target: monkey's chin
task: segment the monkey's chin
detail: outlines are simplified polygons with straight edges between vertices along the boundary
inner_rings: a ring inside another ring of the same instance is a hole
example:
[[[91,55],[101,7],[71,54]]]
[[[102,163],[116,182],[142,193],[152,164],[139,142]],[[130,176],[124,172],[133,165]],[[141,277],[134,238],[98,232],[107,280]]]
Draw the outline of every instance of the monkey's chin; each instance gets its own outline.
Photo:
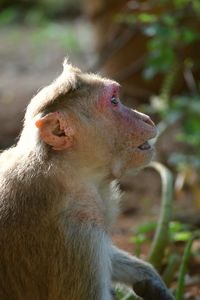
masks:
[[[155,156],[155,149],[152,145],[151,147],[145,150],[142,150],[138,148],[134,150],[131,161],[128,165],[127,168],[128,173],[131,172],[137,172],[148,165],[152,160]]]
[[[141,164],[145,166],[146,165],[154,158],[155,154],[155,148],[152,146],[151,145],[148,149],[142,150],[138,148],[137,148],[135,152],[138,157],[140,157],[141,161],[143,160],[143,162]]]
[[[144,168],[145,167],[154,159],[155,155],[155,150],[153,149],[151,149],[151,152],[150,150],[147,156],[146,156],[143,163],[139,168],[139,170]]]
[[[131,174],[136,173],[140,170],[145,167],[150,163],[154,156],[155,152],[154,147],[149,148],[151,149],[145,150],[141,150],[137,148],[131,153],[130,152],[129,159],[127,160],[123,160],[117,159],[119,160],[114,161],[111,169],[112,178],[119,180],[126,174]]]

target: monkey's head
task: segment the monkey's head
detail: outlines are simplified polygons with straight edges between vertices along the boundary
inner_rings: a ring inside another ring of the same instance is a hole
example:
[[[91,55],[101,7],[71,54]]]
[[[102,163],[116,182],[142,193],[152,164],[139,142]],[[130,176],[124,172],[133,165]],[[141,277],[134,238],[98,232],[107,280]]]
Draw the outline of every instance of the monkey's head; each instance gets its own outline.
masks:
[[[73,67],[64,61],[64,69],[61,75],[50,85],[41,90],[32,100],[28,107],[25,119],[25,125],[24,132],[30,126],[36,130],[37,142],[52,159],[53,156],[59,157],[65,158],[68,164],[71,164],[81,172],[89,173],[95,171],[101,173],[101,171],[115,178],[119,178],[126,171],[133,169],[137,169],[147,164],[151,159],[154,152],[148,141],[156,136],[156,128],[154,124],[148,116],[124,106],[120,99],[120,86],[117,82],[92,74],[83,73],[78,69]]]

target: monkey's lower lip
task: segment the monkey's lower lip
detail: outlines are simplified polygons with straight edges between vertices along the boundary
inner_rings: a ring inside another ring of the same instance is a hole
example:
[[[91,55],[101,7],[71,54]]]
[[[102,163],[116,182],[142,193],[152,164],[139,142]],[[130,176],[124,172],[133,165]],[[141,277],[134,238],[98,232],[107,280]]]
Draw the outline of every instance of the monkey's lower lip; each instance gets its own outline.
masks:
[[[147,140],[146,142],[139,146],[137,147],[141,150],[147,150],[151,149],[151,146],[148,142]]]

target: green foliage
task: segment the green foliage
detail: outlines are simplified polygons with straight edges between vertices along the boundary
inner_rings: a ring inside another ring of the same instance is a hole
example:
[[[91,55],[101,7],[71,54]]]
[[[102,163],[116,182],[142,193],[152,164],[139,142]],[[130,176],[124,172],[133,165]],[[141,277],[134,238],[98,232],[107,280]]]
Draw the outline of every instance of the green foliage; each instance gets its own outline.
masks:
[[[184,291],[184,280],[188,265],[190,256],[191,255],[191,251],[193,242],[196,238],[200,238],[200,232],[198,231],[191,235],[190,234],[190,238],[189,238],[185,247],[185,248],[182,261],[180,268],[179,273],[178,283],[176,293],[176,300],[181,300],[183,299]]]
[[[55,16],[62,16],[64,12],[70,11],[72,13],[78,12],[80,8],[81,0],[41,0],[39,1],[40,5],[42,11],[43,10],[47,16],[51,18]]]
[[[199,132],[200,124],[200,93],[199,89],[200,83],[199,78],[195,78],[194,73],[195,68],[199,68],[200,61],[196,58],[189,56],[191,52],[186,49],[196,49],[196,43],[200,41],[200,33],[198,29],[200,25],[200,0],[164,0],[159,2],[152,1],[148,1],[148,6],[151,10],[138,10],[133,13],[121,14],[117,17],[117,21],[130,24],[131,28],[136,28],[140,30],[140,33],[148,37],[147,47],[148,53],[146,60],[146,65],[143,71],[144,78],[153,80],[156,75],[160,74],[164,76],[162,87],[159,96],[153,98],[151,112],[159,114],[162,121],[160,125],[162,131],[168,128],[172,124],[179,121],[182,127],[181,133],[177,135],[177,140],[186,144],[190,147],[191,154],[185,153],[173,153],[169,159],[169,163],[171,163],[179,170],[181,165],[191,164],[190,166],[199,172],[200,150],[200,136]],[[172,96],[172,91],[178,75],[184,78],[187,88],[178,95]],[[158,12],[160,8],[160,13],[153,13],[155,7]]]
[[[149,79],[153,78],[156,74],[161,73],[166,74],[179,58],[179,53],[181,49],[200,40],[200,32],[195,27],[192,22],[188,21],[189,17],[198,20],[200,12],[200,6],[198,1],[178,1],[175,0],[171,1],[161,1],[166,5],[166,9],[162,12],[158,14],[154,14],[149,12],[141,12],[125,14],[121,14],[116,17],[116,21],[138,26],[136,27],[141,29],[141,33],[145,35],[149,38],[148,47],[148,51],[147,64],[144,70],[144,78]],[[154,6],[155,2],[149,0],[150,7]],[[158,2],[155,6],[159,6]],[[167,5],[169,5],[169,9]]]
[[[195,47],[196,42],[200,40],[200,33],[193,24],[200,21],[200,6],[199,1],[175,1],[163,1],[163,4],[170,4],[170,10],[166,8],[163,12],[158,15],[150,13],[139,13],[135,15],[122,15],[118,20],[134,24],[140,24],[142,33],[149,37],[148,48],[148,55],[146,67],[143,72],[144,78],[151,79],[156,75],[160,73],[165,74],[161,91],[160,96],[153,98],[151,112],[158,113],[163,121],[160,125],[163,130],[178,120],[182,123],[181,133],[177,134],[177,140],[185,143],[191,146],[192,154],[184,153],[173,153],[169,158],[169,163],[173,164],[179,170],[181,166],[190,164],[191,167],[198,170],[200,169],[200,136],[199,132],[200,124],[200,96],[197,79],[193,77],[193,68],[195,63],[191,57],[185,57],[183,61],[179,59],[179,54],[186,46]],[[182,95],[178,95],[171,97],[172,89],[178,75],[180,75],[180,70],[188,77],[189,93]],[[188,18],[193,19],[193,23],[188,21]]]
[[[184,285],[184,279],[187,268],[188,263],[190,255],[200,256],[199,252],[193,253],[191,249],[192,243],[195,238],[200,238],[199,232],[192,233],[191,228],[186,224],[178,222],[171,221],[168,228],[169,230],[169,235],[168,252],[165,253],[166,257],[163,257],[167,262],[163,275],[164,280],[168,285],[173,279],[174,274],[179,267],[180,263],[180,256],[175,252],[173,252],[175,248],[176,243],[180,243],[180,242],[185,244],[185,249],[180,269],[179,270],[179,278],[177,290],[176,295],[176,300],[183,299],[182,296]],[[155,234],[156,226],[156,222],[148,222],[138,226],[134,231],[134,237],[130,240],[134,243],[135,249],[135,254],[138,255],[138,249],[141,249],[141,245],[149,245],[152,239],[150,238]],[[125,299],[121,296],[125,294],[119,289],[118,299]]]
[[[13,23],[18,19],[19,11],[17,9],[13,8],[9,8],[0,12],[0,25],[8,25]]]
[[[66,17],[66,16],[70,17],[79,14],[81,9],[81,0],[35,0],[37,1],[31,0],[24,0],[16,1],[18,0],[10,1],[2,0],[0,3],[0,25],[9,25],[23,23],[30,25],[40,25],[41,23],[48,22],[53,19],[57,18],[62,19]]]
[[[135,235],[144,234],[144,235],[149,233],[155,230],[157,225],[157,223],[152,221],[151,222],[147,222],[142,224],[135,228],[133,232],[134,234]]]
[[[24,21],[26,25],[33,26],[44,25],[48,23],[48,19],[44,13],[45,12],[37,8],[32,8],[32,9],[28,11],[24,17]]]
[[[133,232],[133,236],[130,241],[134,243],[135,246],[139,245],[143,245],[147,243],[149,244],[152,240],[152,236],[154,235],[157,225],[157,223],[155,222],[147,222],[142,224],[135,228]],[[182,242],[187,242],[189,238],[190,238],[192,234],[187,224],[185,224],[178,222],[171,221],[169,224],[169,233],[170,241],[171,243]]]
[[[152,101],[153,111],[160,114],[161,118],[165,124],[164,128],[166,128],[178,120],[182,126],[181,131],[177,136],[177,140],[186,144],[191,147],[191,154],[185,153],[173,153],[169,159],[169,163],[172,163],[179,170],[181,165],[187,165],[199,171],[200,169],[200,136],[199,132],[200,124],[200,106],[199,79],[194,77],[193,72],[195,62],[192,57],[179,58],[179,53],[188,46],[195,47],[195,43],[200,40],[200,34],[194,24],[200,24],[200,6],[198,1],[173,1],[175,12],[170,14],[165,12],[160,15],[159,21],[155,22],[145,27],[144,33],[150,37],[148,45],[149,49],[149,56],[146,69],[144,71],[145,78],[151,78],[160,72],[165,74],[160,96],[156,98],[156,101]],[[182,72],[188,87],[188,92],[180,95],[171,96],[174,83],[179,75]],[[193,18],[193,22],[187,22],[188,18]]]
[[[187,225],[179,222],[170,222],[169,229],[170,235],[170,239],[172,243],[179,242],[187,242],[190,238],[192,234]]]
[[[172,96],[170,101],[166,103],[165,99],[162,97],[156,97],[152,98],[152,111],[159,113],[162,119],[165,124],[164,128],[166,128],[175,122],[179,121],[181,125],[181,129],[180,133],[176,135],[176,139],[180,142],[182,142],[191,147],[190,154],[182,152],[177,153],[175,152],[170,155],[168,162],[179,170],[184,166],[189,166],[197,170],[200,170],[200,136],[199,132],[200,126],[200,94],[193,95]]]
[[[174,112],[181,112],[181,116],[184,122],[183,123],[183,132],[179,135],[177,136],[178,140],[185,142],[193,146],[198,150],[198,151],[200,155],[200,136],[199,132],[200,126],[200,94],[199,96],[189,97],[188,96],[176,97],[176,101],[174,101],[174,106],[172,103],[171,107],[171,111]]]

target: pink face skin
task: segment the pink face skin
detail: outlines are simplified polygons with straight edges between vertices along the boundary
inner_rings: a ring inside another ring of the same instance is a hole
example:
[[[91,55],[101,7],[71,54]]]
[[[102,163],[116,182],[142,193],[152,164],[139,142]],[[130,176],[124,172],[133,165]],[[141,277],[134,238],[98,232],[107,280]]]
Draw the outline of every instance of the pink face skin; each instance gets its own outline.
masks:
[[[106,85],[105,86],[101,95],[100,99],[98,103],[98,108],[99,110],[103,110],[110,107],[115,108],[117,109],[120,105],[120,101],[117,105],[113,105],[111,101],[112,97],[117,97],[115,98],[119,100],[120,90],[120,85],[117,84],[117,83],[114,83]]]
[[[131,109],[127,107],[120,102],[119,97],[120,86],[116,83],[108,83],[104,88],[99,100],[98,105],[98,111],[103,114],[108,116],[108,120],[110,120],[110,127],[106,128],[106,131],[108,131],[109,138],[113,139],[117,155],[123,160],[124,156],[124,162],[127,166],[134,167],[140,167],[144,165],[150,161],[154,152],[152,147],[149,145],[148,141],[156,136],[157,131],[155,126],[151,119],[146,115]]]

